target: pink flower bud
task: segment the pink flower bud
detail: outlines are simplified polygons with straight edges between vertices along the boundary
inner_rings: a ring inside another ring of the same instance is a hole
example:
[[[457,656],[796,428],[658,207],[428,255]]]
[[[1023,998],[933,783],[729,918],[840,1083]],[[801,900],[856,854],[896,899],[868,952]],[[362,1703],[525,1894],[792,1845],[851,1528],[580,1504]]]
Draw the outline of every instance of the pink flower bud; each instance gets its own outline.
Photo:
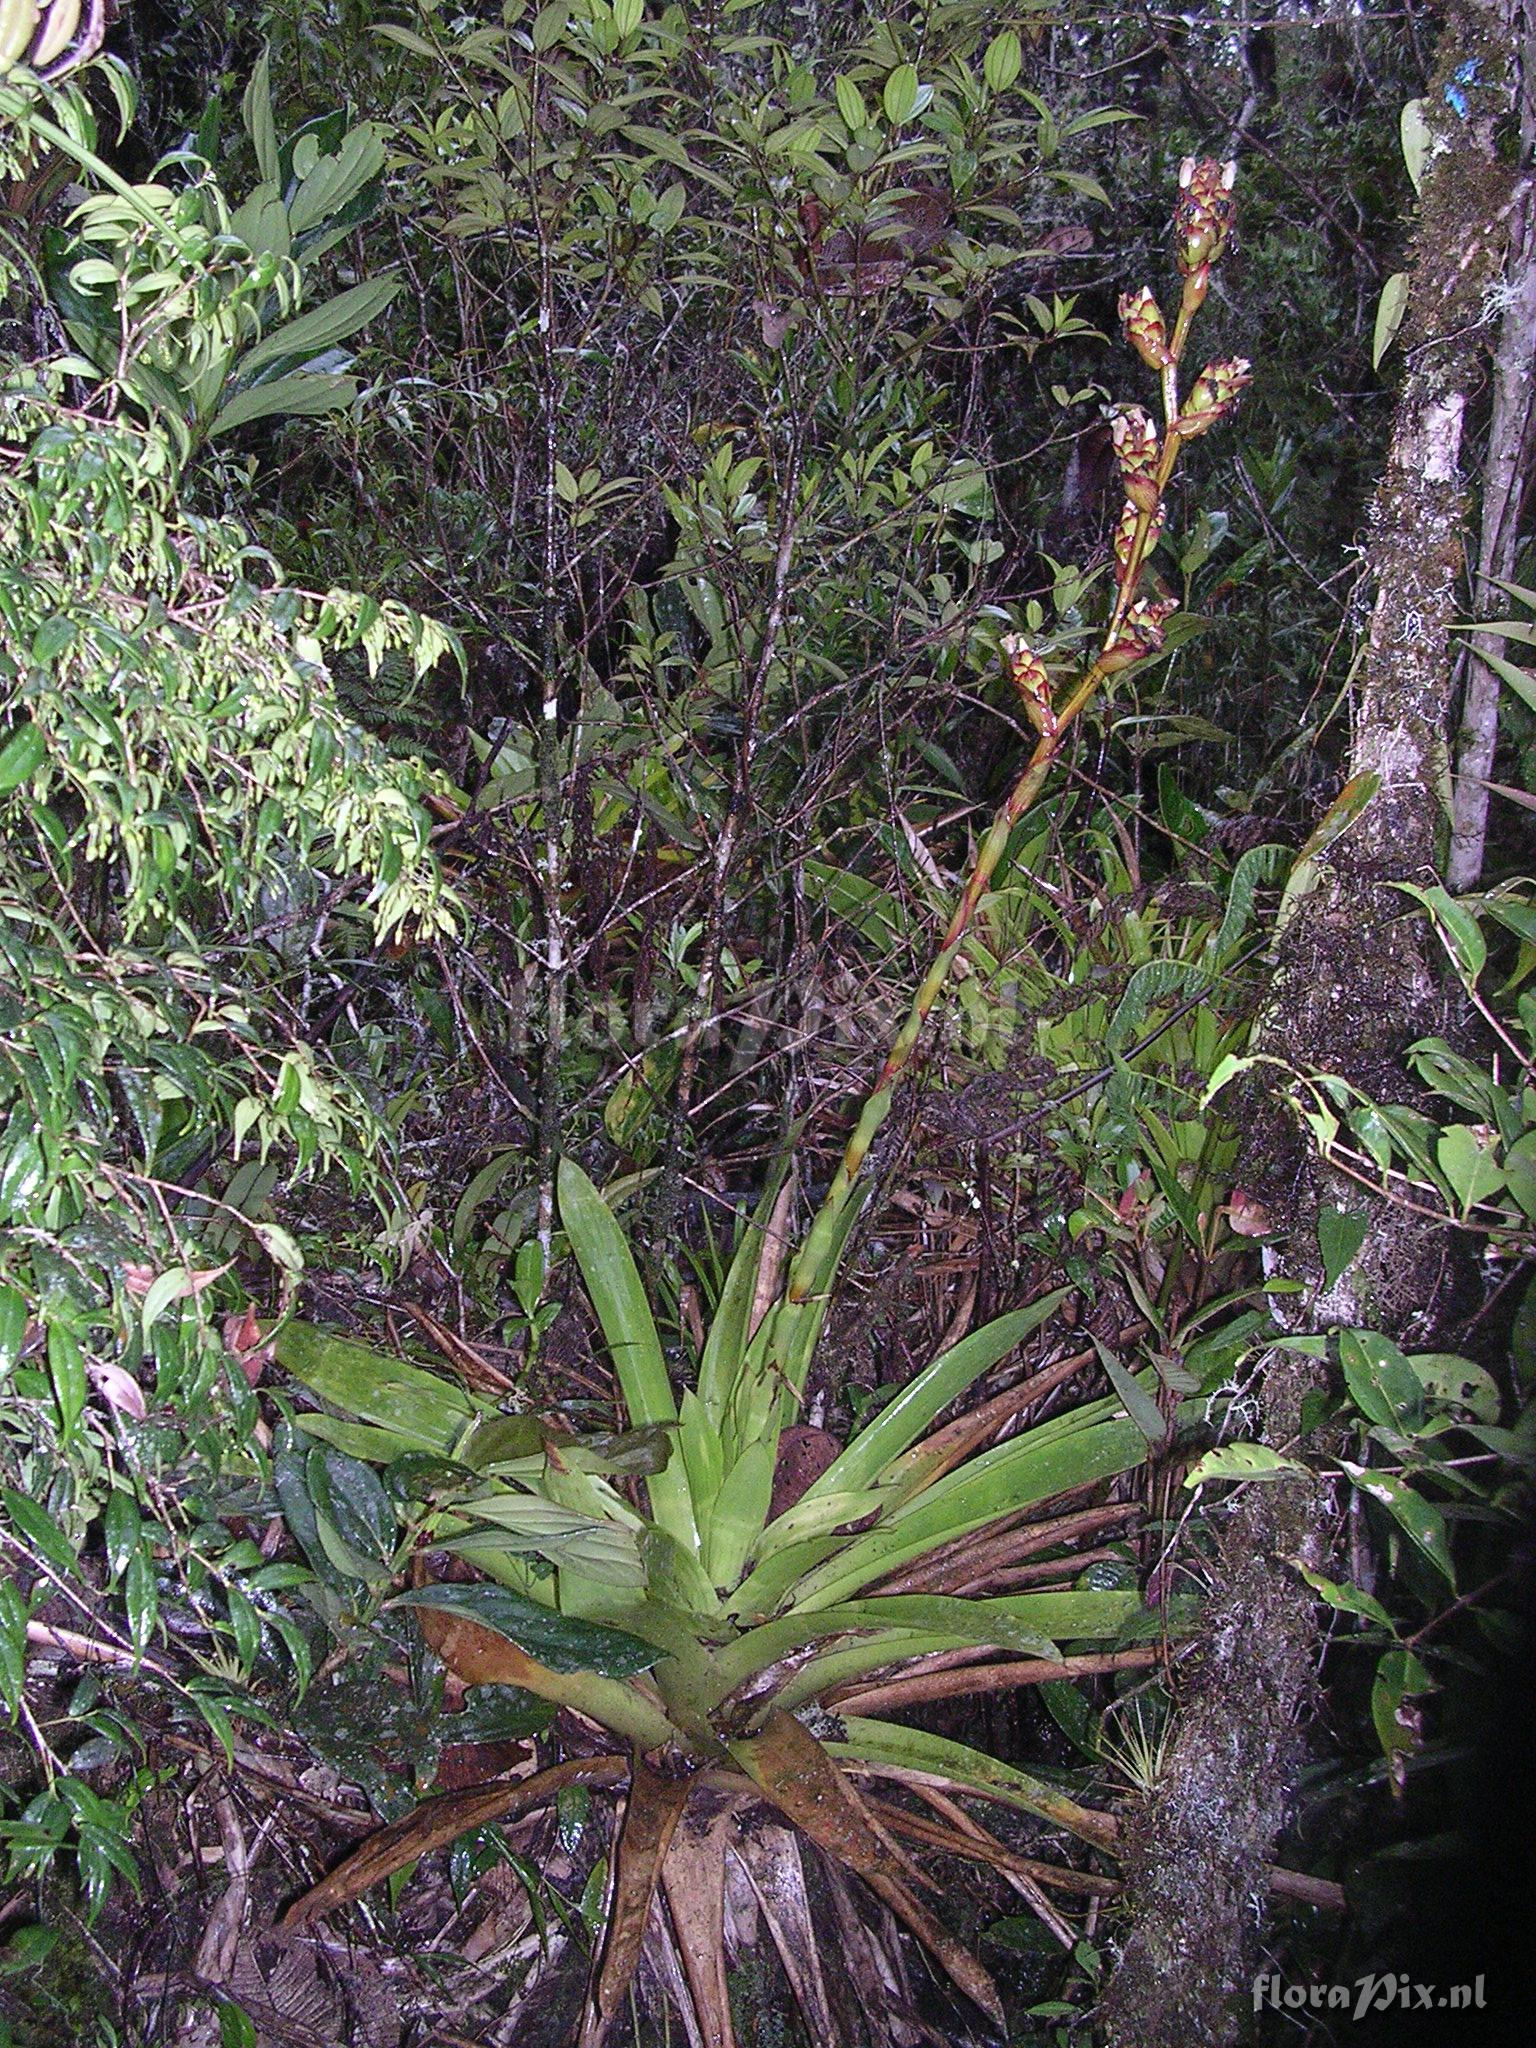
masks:
[[[1169,598],[1160,600],[1139,599],[1130,606],[1117,632],[1099,657],[1098,666],[1106,674],[1117,672],[1160,651],[1164,641],[1166,621],[1177,609],[1177,599]]]
[[[1022,634],[1010,633],[1002,636],[1001,645],[1009,661],[1011,679],[1032,725],[1045,737],[1052,737],[1059,728],[1052,706],[1049,677],[1043,662]]]
[[[1142,286],[1137,292],[1122,294],[1118,302],[1118,311],[1128,340],[1144,362],[1153,370],[1162,370],[1173,361],[1167,346],[1167,333],[1162,313],[1150,289]]]
[[[1183,412],[1174,423],[1173,430],[1183,439],[1195,438],[1206,431],[1228,413],[1252,379],[1251,363],[1245,358],[1232,358],[1209,364],[1200,374],[1186,399]]]
[[[1180,168],[1180,195],[1175,216],[1176,261],[1181,272],[1187,277],[1203,264],[1217,260],[1224,249],[1231,226],[1233,209],[1231,194],[1237,172],[1235,162],[1222,163],[1210,158],[1186,158]]]
[[[1128,487],[1130,479],[1139,476],[1150,477],[1155,470],[1159,453],[1158,435],[1150,417],[1141,406],[1127,406],[1115,409],[1110,415],[1110,428],[1113,447]]]

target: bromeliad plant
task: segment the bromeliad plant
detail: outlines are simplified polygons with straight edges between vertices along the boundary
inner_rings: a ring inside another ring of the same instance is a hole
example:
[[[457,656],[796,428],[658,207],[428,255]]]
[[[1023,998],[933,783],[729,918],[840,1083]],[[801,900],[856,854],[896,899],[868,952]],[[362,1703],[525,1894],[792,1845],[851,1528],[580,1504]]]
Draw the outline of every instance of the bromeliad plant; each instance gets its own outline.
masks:
[[[858,1710],[922,1698],[935,1667],[987,1648],[1018,1659],[995,1684],[1145,1663],[1157,1652],[1133,1641],[1143,1611],[1135,1591],[1001,1592],[1021,1558],[1064,1547],[1108,1509],[1060,1517],[1062,1500],[1136,1469],[1168,1433],[1150,1374],[1114,1369],[1115,1393],[1018,1429],[1019,1420],[1084,1366],[1061,1358],[946,1424],[939,1419],[1052,1315],[1068,1289],[1000,1318],[943,1351],[791,1501],[777,1481],[864,1192],[863,1165],[993,874],[1078,719],[1113,676],[1159,650],[1171,605],[1137,595],[1181,448],[1227,413],[1249,376],[1241,360],[1210,365],[1181,398],[1179,363],[1230,225],[1232,166],[1185,163],[1176,226],[1183,295],[1171,333],[1147,290],[1121,301],[1129,339],[1161,378],[1164,430],[1134,406],[1113,420],[1127,497],[1115,535],[1116,591],[1101,647],[1087,669],[1060,689],[1022,638],[1008,643],[1013,675],[1039,740],[987,836],[940,948],[876,1080],[828,1193],[797,1250],[788,1241],[793,1182],[771,1186],[735,1253],[700,1356],[695,1385],[675,1394],[638,1270],[604,1196],[570,1160],[559,1173],[560,1215],[613,1363],[628,1426],[625,1436],[584,1445],[432,1374],[293,1323],[277,1335],[279,1361],[334,1411],[297,1418],[315,1447],[288,1453],[278,1486],[295,1528],[324,1567],[373,1581],[381,1599],[409,1563],[412,1606],[433,1649],[464,1682],[514,1684],[602,1730],[607,1753],[565,1761],[525,1781],[447,1797],[369,1841],[293,1909],[300,1920],[329,1909],[465,1828],[539,1806],[572,1781],[627,1787],[603,1947],[582,2034],[596,2048],[625,2004],[658,1888],[664,1891],[701,2039],[732,2040],[722,1943],[725,1831],[681,1820],[694,1794],[769,1805],[831,1859],[864,1878],[979,2006],[1002,2022],[992,1980],[918,1896],[924,1880],[892,1837],[910,1819],[858,1789],[870,1776],[1008,1803],[1102,1850],[1114,1843],[1114,1819],[975,1749]],[[919,1838],[1006,1867],[1008,1854],[988,1834],[923,1822]],[[423,1557],[444,1548],[476,1563],[491,1584],[424,1584]],[[1061,1644],[1098,1649],[1086,1664],[1062,1658]]]

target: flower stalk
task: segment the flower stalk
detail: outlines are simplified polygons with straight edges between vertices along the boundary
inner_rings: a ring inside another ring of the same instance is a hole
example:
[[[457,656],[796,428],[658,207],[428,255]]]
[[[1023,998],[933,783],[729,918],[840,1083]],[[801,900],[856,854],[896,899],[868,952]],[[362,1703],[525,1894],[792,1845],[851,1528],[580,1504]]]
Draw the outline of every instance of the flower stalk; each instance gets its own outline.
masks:
[[[1074,725],[1109,677],[1159,652],[1175,600],[1150,601],[1137,595],[1143,569],[1162,531],[1165,493],[1185,442],[1202,435],[1231,411],[1252,373],[1241,357],[1211,364],[1200,374],[1181,410],[1177,377],[1192,321],[1208,293],[1211,265],[1221,257],[1231,229],[1235,164],[1192,158],[1183,162],[1174,228],[1176,264],[1184,281],[1178,313],[1170,334],[1150,288],[1124,295],[1120,316],[1133,349],[1160,376],[1164,431],[1138,406],[1116,408],[1109,423],[1127,497],[1115,532],[1116,595],[1098,653],[1059,703],[1054,703],[1045,665],[1021,635],[1003,641],[1013,679],[1038,738],[1024,769],[993,818],[945,933],[866,1099],[827,1193],[788,1271],[785,1306],[804,1304],[826,1283],[826,1269],[838,1243],[840,1224],[873,1144],[1015,827],[1039,795]]]

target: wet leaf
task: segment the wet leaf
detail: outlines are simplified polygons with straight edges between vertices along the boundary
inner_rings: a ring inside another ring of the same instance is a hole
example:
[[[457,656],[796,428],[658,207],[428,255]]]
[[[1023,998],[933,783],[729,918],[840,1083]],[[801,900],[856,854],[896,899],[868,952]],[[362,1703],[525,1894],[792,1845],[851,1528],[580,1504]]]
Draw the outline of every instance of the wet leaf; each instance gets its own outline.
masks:
[[[1369,1218],[1362,1212],[1343,1212],[1324,1204],[1318,1210],[1317,1233],[1326,1287],[1332,1288],[1352,1262],[1364,1242],[1369,1224]]]
[[[1288,1474],[1306,1473],[1307,1468],[1298,1461],[1284,1456],[1263,1445],[1248,1443],[1231,1443],[1202,1456],[1186,1476],[1184,1483],[1189,1489],[1211,1480],[1233,1480],[1272,1479]]]
[[[442,1585],[425,1586],[402,1595],[395,1604],[442,1611],[473,1623],[557,1673],[593,1672],[615,1678],[629,1677],[654,1665],[660,1652],[627,1632],[563,1615],[506,1588],[492,1585]],[[521,1683],[520,1678],[487,1677],[470,1682]]]
[[[1342,1469],[1349,1474],[1360,1491],[1381,1504],[1393,1519],[1454,1590],[1456,1573],[1449,1549],[1443,1511],[1405,1482],[1392,1475],[1341,1460]]]
[[[340,1411],[410,1439],[412,1447],[448,1453],[478,1410],[463,1391],[445,1379],[397,1360],[369,1346],[346,1339],[300,1321],[290,1321],[277,1331],[272,1346],[284,1370]]]

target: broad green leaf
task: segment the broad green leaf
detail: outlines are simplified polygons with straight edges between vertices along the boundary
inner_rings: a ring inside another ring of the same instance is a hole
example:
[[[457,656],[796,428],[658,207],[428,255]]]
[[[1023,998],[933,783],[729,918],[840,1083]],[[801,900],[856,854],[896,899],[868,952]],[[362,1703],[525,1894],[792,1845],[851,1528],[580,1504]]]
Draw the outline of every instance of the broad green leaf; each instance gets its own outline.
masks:
[[[135,1648],[141,1651],[147,1647],[154,1633],[158,1617],[158,1591],[153,1563],[143,1548],[136,1548],[128,1561],[123,1582],[124,1603]]]
[[[264,368],[291,358],[303,361],[322,354],[358,332],[388,306],[401,288],[397,279],[373,277],[334,296],[273,331],[239,360],[237,374],[244,385]]]
[[[611,1678],[625,1678],[650,1668],[657,1660],[657,1650],[634,1635],[562,1615],[499,1586],[471,1585],[438,1585],[419,1588],[400,1596],[391,1605],[430,1607],[466,1617],[510,1642],[555,1672],[568,1674],[589,1671]]]
[[[307,266],[336,243],[347,230],[366,217],[370,209],[365,190],[381,178],[387,160],[380,127],[374,122],[362,122],[350,129],[334,151],[321,156],[302,179],[288,204],[292,230],[303,242],[301,261]],[[313,231],[329,222],[329,231],[317,235]]]
[[[995,1319],[938,1356],[894,1397],[807,1490],[807,1500],[826,1492],[850,1492],[868,1486],[897,1460],[969,1387],[1045,1323],[1072,1291],[1061,1287],[1027,1307]]]
[[[1407,308],[1410,282],[1408,272],[1398,272],[1389,276],[1379,296],[1373,335],[1372,352],[1373,369],[1377,368],[1397,335]]]
[[[451,1546],[469,1555],[499,1542],[505,1550],[537,1553],[613,1584],[640,1585],[646,1578],[636,1537],[630,1529],[533,1495],[506,1493],[479,1496],[457,1505],[456,1513],[493,1525],[490,1532],[462,1536]]]
[[[62,1320],[54,1319],[47,1324],[46,1345],[49,1375],[59,1413],[62,1433],[67,1436],[72,1433],[84,1410],[88,1388],[84,1353],[73,1331]]]
[[[1434,1689],[1434,1682],[1420,1659],[1409,1650],[1395,1649],[1385,1652],[1378,1663],[1372,1690],[1372,1717],[1383,1752],[1396,1773],[1401,1770],[1401,1758],[1418,1751],[1422,1743],[1419,1719],[1410,1702]]]
[[[1501,1398],[1496,1384],[1485,1369],[1461,1357],[1447,1354],[1418,1354],[1407,1357],[1404,1362],[1429,1397],[1468,1411],[1485,1423],[1496,1424],[1501,1407]]]
[[[820,1494],[814,1497],[804,1496],[769,1524],[753,1548],[753,1558],[759,1563],[791,1545],[850,1527],[880,1510],[885,1503],[885,1496],[872,1488],[859,1491]]]
[[[1004,93],[1017,81],[1022,68],[1022,48],[1019,35],[1011,29],[997,34],[988,45],[983,62],[983,73],[988,87],[995,93]]]
[[[356,399],[359,388],[354,378],[329,372],[295,372],[239,393],[217,412],[206,429],[210,439],[266,417],[313,417],[350,406]]]
[[[1141,1387],[1133,1375],[1104,1343],[1095,1337],[1094,1341],[1102,1365],[1128,1415],[1154,1451],[1162,1449],[1170,1439],[1172,1427],[1170,1419],[1164,1416],[1154,1396]]]
[[[1529,1130],[1524,1139],[1517,1139],[1503,1157],[1503,1176],[1509,1185],[1509,1192],[1526,1212],[1532,1223],[1536,1223],[1536,1130]]]
[[[1400,141],[1405,165],[1416,193],[1420,193],[1431,140],[1429,129],[1424,116],[1424,102],[1422,98],[1414,98],[1404,103],[1399,119]]]
[[[1364,770],[1349,779],[1307,839],[1290,872],[1283,891],[1275,927],[1276,938],[1289,923],[1303,899],[1317,887],[1322,856],[1358,819],[1380,791],[1381,777],[1376,770]]]
[[[1318,1243],[1323,1266],[1325,1286],[1331,1289],[1350,1265],[1364,1241],[1369,1227],[1369,1218],[1362,1212],[1343,1212],[1325,1203],[1319,1207],[1317,1222]]]
[[[1389,1614],[1373,1596],[1350,1583],[1334,1581],[1313,1569],[1298,1558],[1287,1559],[1308,1585],[1332,1608],[1371,1620],[1386,1628],[1389,1633],[1395,1634],[1395,1628]]]
[[[1474,914],[1438,884],[1428,887],[1399,882],[1393,885],[1422,903],[1435,925],[1464,984],[1469,986],[1476,981],[1486,963],[1486,945]]]
[[[1487,651],[1479,652],[1477,659],[1493,671],[1531,710],[1536,711],[1536,673],[1505,658]],[[1494,783],[1489,785],[1528,807],[1533,801],[1530,792],[1511,788],[1505,785]]]
[[[534,19],[531,32],[531,44],[535,53],[546,53],[558,43],[565,33],[570,13],[569,0],[547,0],[547,4],[540,8]]]
[[[869,123],[868,113],[858,87],[848,75],[839,75],[834,82],[834,91],[839,114],[850,134],[856,137]]]
[[[520,1555],[537,1555],[560,1567],[563,1573],[575,1573],[608,1589],[634,1591],[645,1583],[633,1533],[614,1524],[586,1519],[581,1527],[574,1527],[568,1536],[536,1539],[512,1535],[496,1526],[472,1528],[465,1534],[441,1540],[442,1549],[469,1559],[495,1577],[497,1564]]]
[[[1506,1182],[1497,1154],[1495,1141],[1491,1133],[1486,1137],[1477,1129],[1467,1124],[1452,1124],[1442,1131],[1436,1145],[1436,1163],[1449,1184],[1464,1216],[1477,1204],[1496,1195]]]
[[[558,1191],[561,1221],[569,1238],[611,1356],[631,1426],[677,1422],[677,1409],[656,1329],[634,1261],[619,1226],[597,1188],[574,1161],[567,1159],[558,1168]],[[646,1481],[654,1518],[688,1549],[697,1551],[698,1539],[686,1474],[679,1460]]]
[[[140,1542],[143,1526],[137,1506],[131,1495],[121,1487],[116,1487],[109,1497],[103,1519],[103,1540],[110,1572],[114,1578],[121,1574]]]
[[[284,260],[290,255],[292,241],[291,222],[276,185],[263,183],[255,188],[231,217],[230,228],[257,254],[270,253]]]
[[[407,1447],[450,1454],[465,1426],[481,1411],[455,1384],[356,1342],[299,1321],[290,1321],[277,1332],[274,1342],[276,1359],[288,1373],[338,1410],[390,1432]]]
[[[53,1518],[39,1504],[5,1486],[0,1489],[0,1501],[13,1527],[66,1582],[77,1576],[78,1559],[66,1535]]]
[[[398,1532],[394,1507],[379,1478],[369,1465],[329,1445],[317,1444],[307,1453],[306,1476],[310,1494],[318,1510],[330,1518],[343,1542],[375,1564],[392,1561]]]
[[[720,1600],[696,1556],[677,1543],[664,1529],[653,1527],[644,1531],[639,1540],[639,1551],[643,1561],[643,1576],[651,1597],[689,1617],[714,1623],[721,1614]]]
[[[726,1590],[737,1585],[749,1551],[765,1527],[775,1471],[778,1433],[774,1431],[771,1437],[749,1445],[728,1472],[710,1512],[707,1533],[707,1573],[713,1585]]]
[[[296,1427],[306,1435],[318,1439],[355,1458],[387,1466],[408,1455],[426,1456],[416,1439],[366,1423],[350,1422],[317,1412],[303,1412],[293,1418]],[[472,1480],[475,1475],[466,1471],[466,1477]]]
[[[1376,1332],[1347,1330],[1340,1334],[1340,1361],[1350,1395],[1362,1414],[1374,1424],[1411,1432],[1420,1420],[1422,1388],[1408,1361],[1392,1342]]]
[[[243,97],[242,112],[244,124],[251,138],[261,178],[276,186],[279,179],[279,154],[274,123],[270,83],[270,45],[264,45]]]
[[[30,720],[24,720],[11,734],[0,751],[0,795],[10,791],[32,775],[45,757],[46,745],[42,731]]]
[[[916,68],[907,62],[897,66],[887,78],[882,95],[883,108],[887,119],[893,127],[900,127],[910,118],[916,108],[919,92],[919,80]]]
[[[21,1114],[12,1117],[6,1136],[12,1140],[0,1159],[0,1223],[22,1218],[46,1183],[47,1173],[42,1147],[36,1134],[22,1127]],[[6,1141],[0,1138],[0,1148]]]
[[[1359,1491],[1380,1503],[1427,1559],[1442,1574],[1454,1592],[1455,1575],[1442,1511],[1401,1478],[1342,1460],[1342,1469],[1351,1477]]]
[[[1184,1483],[1189,1489],[1210,1481],[1240,1481],[1277,1478],[1289,1474],[1305,1474],[1308,1468],[1299,1461],[1285,1456],[1261,1444],[1237,1442],[1228,1444],[1203,1455],[1186,1476]]]
[[[19,1360],[28,1322],[26,1298],[19,1289],[7,1282],[0,1282],[0,1377],[8,1374]]]
[[[719,1494],[724,1474],[723,1448],[719,1434],[698,1395],[691,1389],[684,1389],[679,1404],[679,1444],[693,1502],[696,1520],[701,1532],[707,1529],[709,1517]]]
[[[157,1321],[172,1302],[184,1298],[190,1291],[190,1273],[188,1267],[173,1267],[157,1276],[145,1295],[141,1309],[141,1327],[146,1340]]]

